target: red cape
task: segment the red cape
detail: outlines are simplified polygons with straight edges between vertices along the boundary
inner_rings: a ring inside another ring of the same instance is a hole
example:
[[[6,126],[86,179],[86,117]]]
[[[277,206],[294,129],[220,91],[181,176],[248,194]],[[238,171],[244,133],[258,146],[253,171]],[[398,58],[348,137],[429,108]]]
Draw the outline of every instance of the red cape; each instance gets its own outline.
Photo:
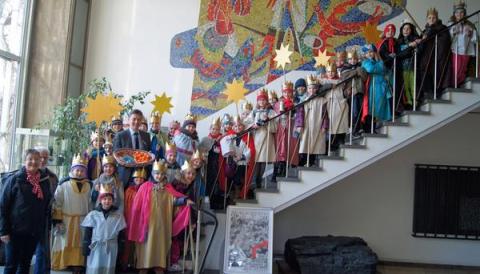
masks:
[[[128,240],[143,243],[148,235],[148,229],[150,216],[151,198],[151,192],[154,186],[153,182],[149,181],[141,185],[136,195],[130,212],[131,218],[131,224],[133,224],[128,231]],[[190,206],[182,206],[179,213],[175,217],[172,226],[172,236],[176,236],[189,224],[190,214]],[[184,194],[177,192],[171,184],[166,184],[164,189],[176,198],[186,197]]]

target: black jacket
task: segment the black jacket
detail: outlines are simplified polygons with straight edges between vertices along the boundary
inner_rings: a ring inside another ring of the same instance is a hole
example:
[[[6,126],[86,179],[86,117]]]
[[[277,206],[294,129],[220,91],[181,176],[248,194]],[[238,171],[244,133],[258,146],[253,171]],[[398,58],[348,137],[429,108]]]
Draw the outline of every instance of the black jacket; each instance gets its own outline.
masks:
[[[129,129],[127,129],[117,133],[113,141],[113,150],[114,152],[120,149],[125,148],[133,148],[131,133]],[[127,188],[132,176],[134,168],[125,167],[120,165],[118,167],[118,172],[119,178],[122,182],[125,188]],[[149,133],[143,131],[139,131],[140,137],[140,148],[146,151],[150,151],[151,147],[151,142]],[[147,170],[148,172],[148,167]]]
[[[2,188],[0,196],[0,235],[12,235],[10,234],[38,236],[44,232],[45,227],[50,208],[49,207],[51,196],[49,178],[46,173],[41,172],[40,183],[44,198],[42,199],[37,198],[32,191],[32,185],[26,180],[27,176],[25,167],[23,167],[14,174],[7,178]]]

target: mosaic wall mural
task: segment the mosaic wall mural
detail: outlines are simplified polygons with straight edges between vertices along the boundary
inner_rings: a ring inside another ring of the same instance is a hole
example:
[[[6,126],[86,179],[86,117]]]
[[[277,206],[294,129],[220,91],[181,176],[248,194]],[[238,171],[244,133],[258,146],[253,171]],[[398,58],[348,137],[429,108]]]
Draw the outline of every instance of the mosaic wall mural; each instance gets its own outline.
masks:
[[[173,67],[196,69],[192,89],[192,99],[191,112],[201,118],[211,115],[228,104],[224,93],[225,83],[237,79],[243,80],[247,89],[251,92],[267,84],[291,70],[315,70],[313,57],[317,56],[320,51],[333,55],[338,51],[357,45],[364,45],[367,30],[403,13],[407,0],[257,0],[201,0],[201,4],[198,27],[178,34],[171,40],[171,53],[170,62]],[[274,61],[275,51],[282,43],[287,44],[294,52],[291,57],[292,64],[287,65],[285,71],[277,69]]]

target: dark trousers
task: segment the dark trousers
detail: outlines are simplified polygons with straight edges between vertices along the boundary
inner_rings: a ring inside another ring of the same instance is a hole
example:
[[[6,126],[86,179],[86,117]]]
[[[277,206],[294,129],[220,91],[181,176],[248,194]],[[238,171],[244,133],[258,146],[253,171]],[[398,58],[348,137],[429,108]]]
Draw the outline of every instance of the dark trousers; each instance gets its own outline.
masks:
[[[48,269],[47,265],[49,265],[48,259],[49,255],[48,245],[47,242],[46,235],[45,235],[40,239],[39,240],[35,250],[35,255],[34,274],[43,274],[47,273],[47,269]]]
[[[358,93],[353,96],[353,131],[356,135],[361,128],[361,114],[363,99],[363,95],[362,93]]]
[[[38,242],[39,242],[39,236],[35,237],[30,235],[16,235],[12,234],[14,235],[10,235],[10,242],[5,245],[5,255],[6,259],[4,271],[4,274],[28,274],[32,257]]]

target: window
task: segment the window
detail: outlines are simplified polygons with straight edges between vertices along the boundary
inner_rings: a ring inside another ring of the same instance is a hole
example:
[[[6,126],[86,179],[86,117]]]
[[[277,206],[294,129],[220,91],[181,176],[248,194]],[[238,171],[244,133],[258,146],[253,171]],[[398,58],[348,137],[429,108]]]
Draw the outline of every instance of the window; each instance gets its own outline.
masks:
[[[10,169],[11,155],[13,136],[16,125],[17,98],[20,98],[20,84],[21,74],[24,69],[25,60],[24,56],[25,48],[26,26],[28,25],[26,21],[26,15],[29,10],[30,0],[0,0],[0,173]]]

